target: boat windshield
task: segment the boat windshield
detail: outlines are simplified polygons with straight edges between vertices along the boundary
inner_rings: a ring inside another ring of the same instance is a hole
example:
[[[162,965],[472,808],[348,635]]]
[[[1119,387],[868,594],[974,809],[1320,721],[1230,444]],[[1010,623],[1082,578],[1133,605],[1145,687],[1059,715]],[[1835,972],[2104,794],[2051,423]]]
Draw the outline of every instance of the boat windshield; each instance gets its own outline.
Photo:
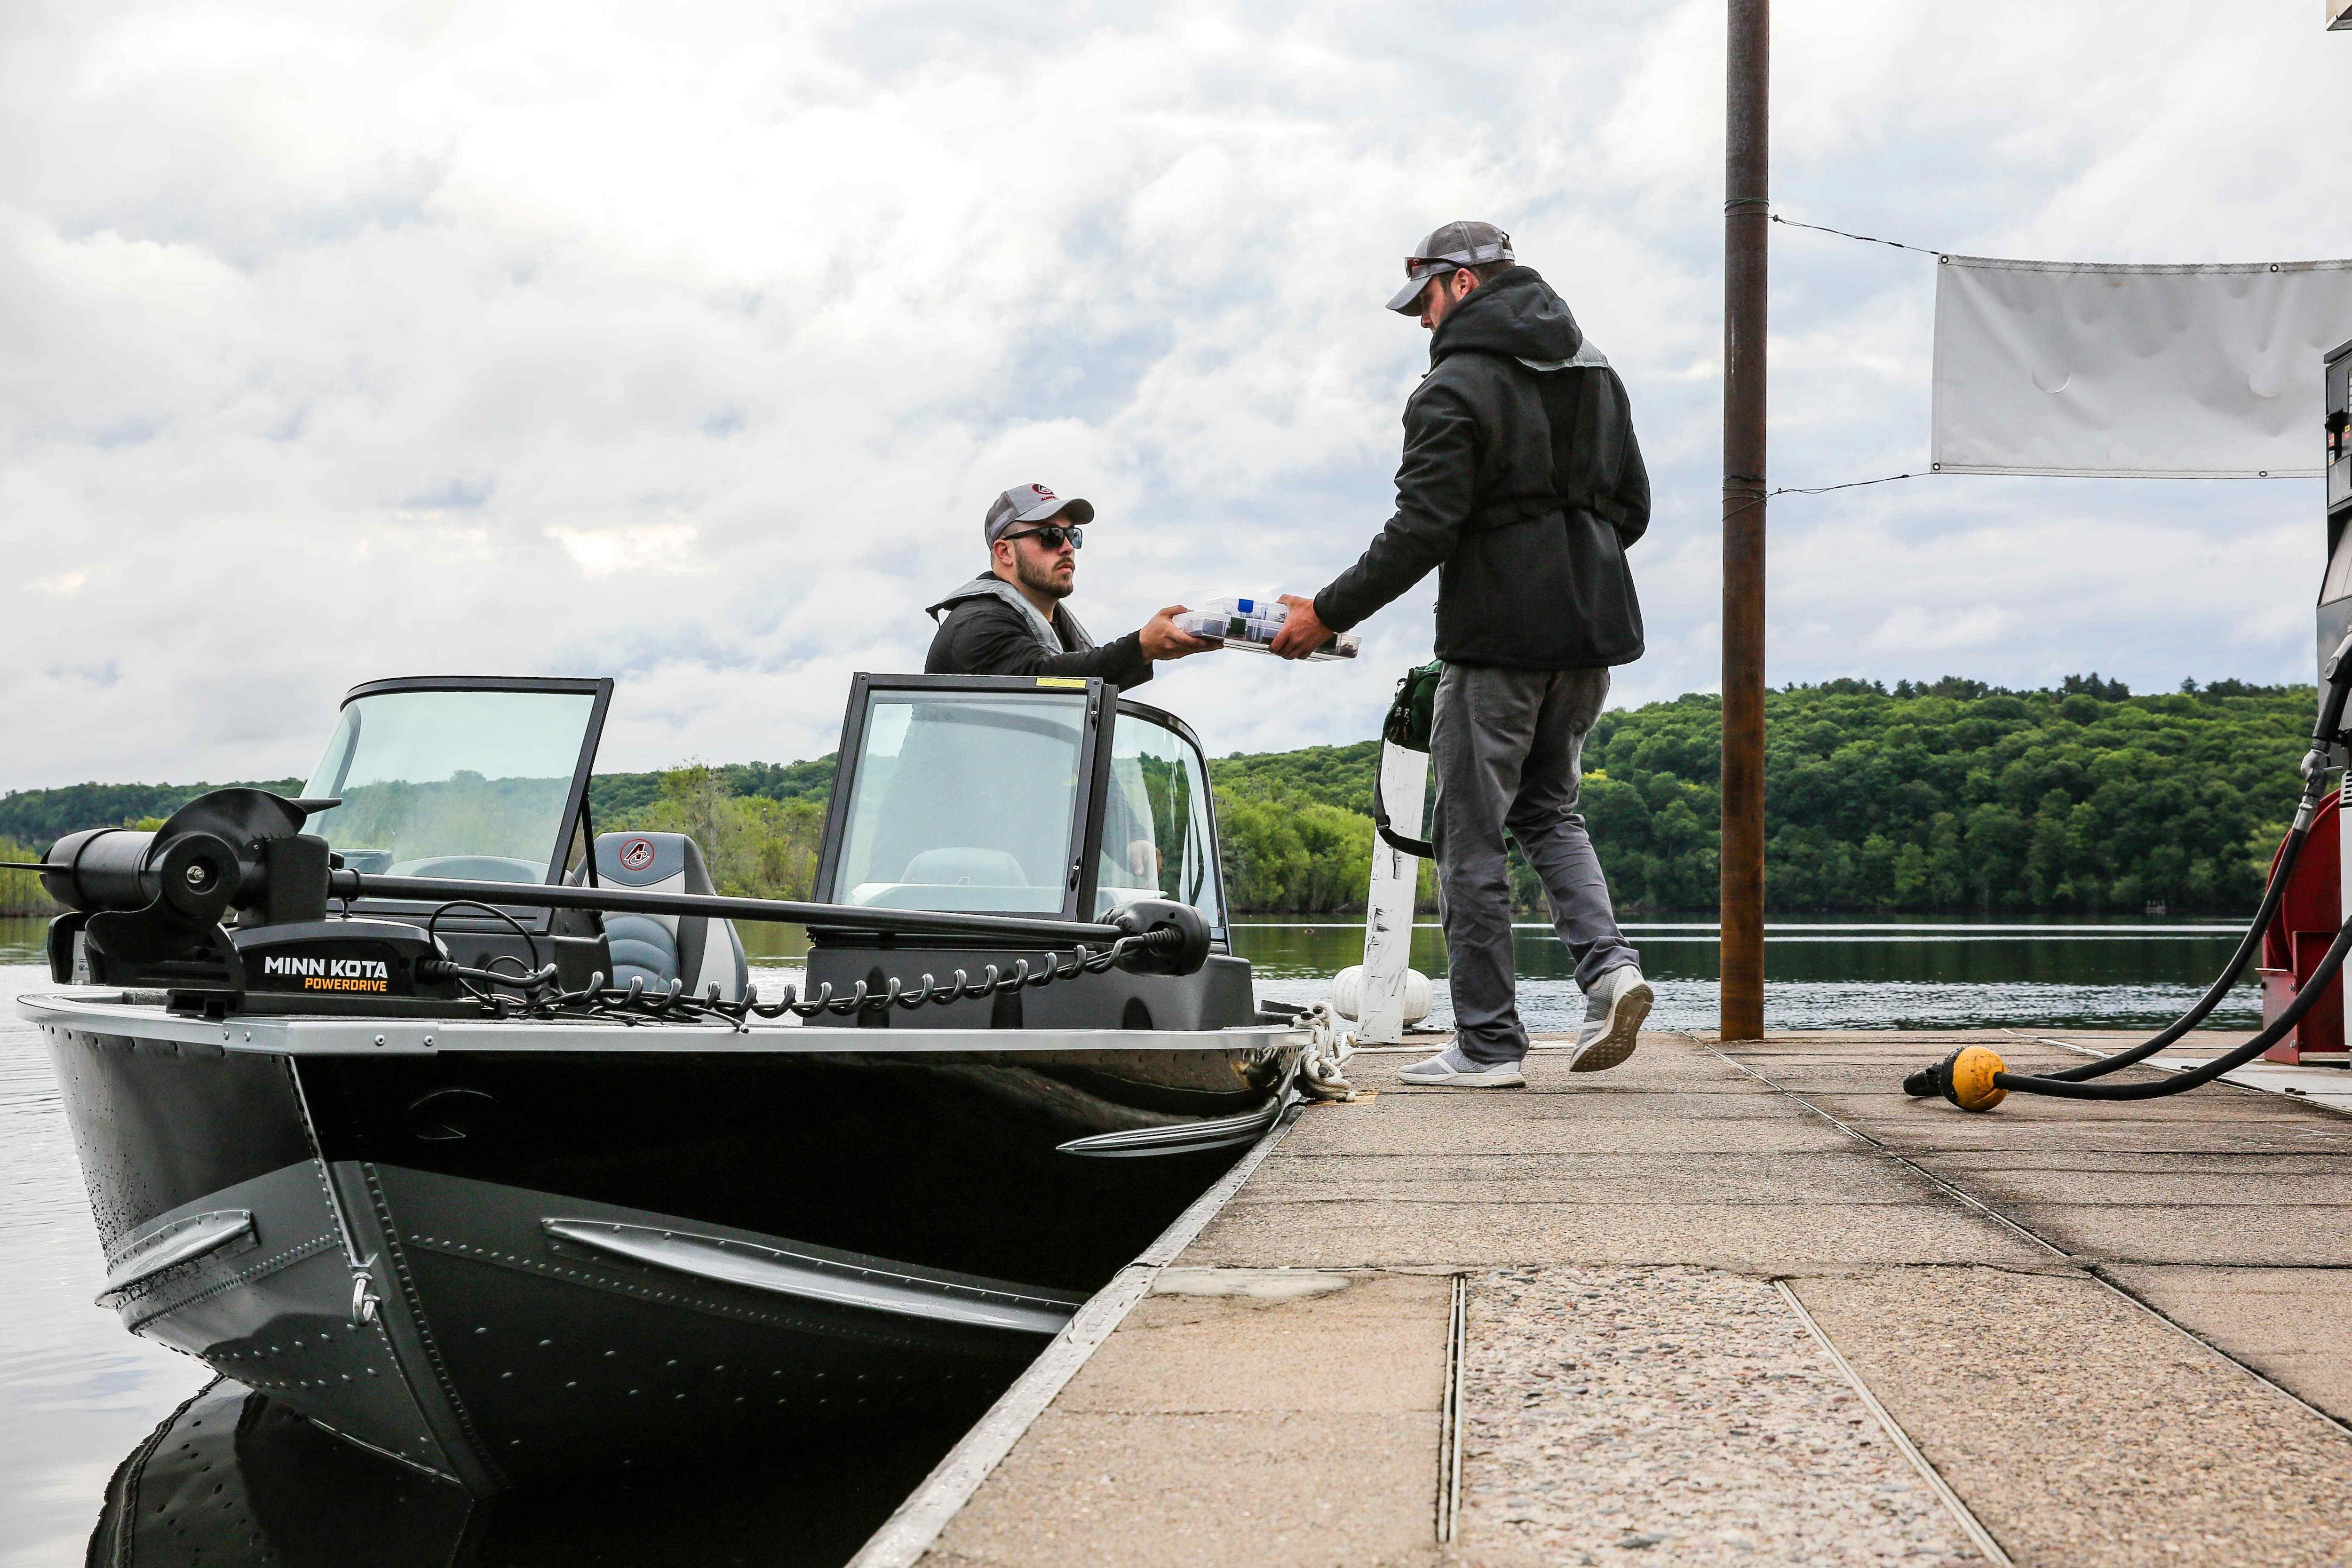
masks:
[[[311,818],[309,831],[323,835],[352,869],[380,874],[530,883],[547,881],[556,857],[576,770],[580,768],[595,699],[587,694],[526,690],[425,690],[376,693],[350,701],[304,795],[341,799],[342,805]]]
[[[1113,736],[1111,774],[1097,879],[1097,917],[1136,899],[1168,899],[1188,904],[1201,911],[1213,929],[1224,926],[1209,812],[1210,793],[1204,767],[1195,745],[1171,728],[1138,712],[1119,712]]]
[[[1079,797],[1088,698],[1084,692],[958,692],[877,690],[870,694],[847,809],[843,851],[828,897],[838,903],[905,908],[1003,913],[1059,913],[1071,876],[1072,831]]]

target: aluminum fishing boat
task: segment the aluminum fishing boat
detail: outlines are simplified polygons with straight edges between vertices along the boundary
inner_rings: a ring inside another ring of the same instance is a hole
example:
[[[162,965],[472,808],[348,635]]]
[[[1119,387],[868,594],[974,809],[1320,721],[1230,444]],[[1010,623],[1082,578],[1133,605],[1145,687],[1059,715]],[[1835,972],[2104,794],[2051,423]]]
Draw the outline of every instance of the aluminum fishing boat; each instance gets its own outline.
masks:
[[[44,881],[69,911],[50,930],[52,970],[70,989],[20,999],[51,1051],[109,1267],[102,1306],[322,1428],[481,1496],[552,1476],[663,1461],[697,1444],[854,1426],[1017,1367],[1293,1103],[1318,1047],[1293,1009],[1257,1007],[1247,964],[1229,953],[1212,798],[1198,741],[1181,722],[1095,681],[857,675],[809,903],[722,897],[692,836],[594,830],[588,782],[613,688],[609,680],[399,679],[354,688],[303,799],[216,790],[151,833],[99,830],[58,841]],[[809,929],[805,984],[755,991],[733,920],[790,919]]]

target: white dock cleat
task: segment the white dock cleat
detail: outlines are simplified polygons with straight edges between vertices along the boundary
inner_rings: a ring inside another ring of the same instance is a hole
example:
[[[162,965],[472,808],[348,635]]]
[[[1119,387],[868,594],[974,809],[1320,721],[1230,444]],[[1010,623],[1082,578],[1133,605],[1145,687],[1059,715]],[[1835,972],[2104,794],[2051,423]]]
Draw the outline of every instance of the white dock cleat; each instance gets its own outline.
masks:
[[[1526,1081],[1517,1061],[1485,1065],[1470,1061],[1456,1047],[1450,1046],[1437,1055],[1401,1069],[1398,1075],[1403,1084],[1475,1089],[1523,1087]]]
[[[1585,1019],[1570,1068],[1571,1071],[1596,1071],[1616,1067],[1634,1053],[1639,1030],[1654,1003],[1654,991],[1637,968],[1628,964],[1604,973],[1596,990],[1589,996]]]

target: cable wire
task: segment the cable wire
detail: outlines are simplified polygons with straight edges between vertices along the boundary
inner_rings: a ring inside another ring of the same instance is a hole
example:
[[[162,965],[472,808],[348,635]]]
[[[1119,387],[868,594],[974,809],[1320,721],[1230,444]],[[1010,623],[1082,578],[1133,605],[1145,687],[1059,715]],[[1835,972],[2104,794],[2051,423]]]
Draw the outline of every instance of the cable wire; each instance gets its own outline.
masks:
[[[2326,780],[2334,747],[2341,742],[2347,701],[2352,701],[2352,634],[2347,634],[2322,668],[2326,688],[2301,771],[2305,784],[2294,817],[2256,913],[2226,968],[2193,1006],[2153,1038],[2112,1055],[2051,1074],[1992,1073],[1991,1082],[2001,1089],[2061,1098],[2126,1101],[2158,1098],[2199,1087],[2257,1058],[2282,1039],[2317,1001],[2352,951],[2352,917],[2346,918],[2326,955],[2274,1019],[2244,1044],[2200,1066],[2159,1082],[2105,1085],[2090,1082],[2143,1061],[2176,1042],[2211,1011],[2240,977],[2277,915],[2315,816],[2328,791]],[[1933,1078],[1941,1068],[1913,1074],[1906,1080],[1905,1092],[1916,1097],[1934,1092]]]
[[[877,988],[860,979],[845,995],[836,996],[827,981],[805,1002],[790,985],[775,1003],[761,1003],[755,986],[739,1001],[725,1000],[715,982],[699,998],[686,991],[679,978],[656,991],[636,977],[625,989],[610,984],[600,971],[579,991],[564,991],[554,984],[552,965],[530,977],[498,976],[496,983],[528,988],[522,998],[482,995],[467,986],[467,994],[497,1017],[509,1017],[509,1007],[534,1018],[579,1017],[614,1019],[632,1023],[644,1019],[695,1021],[720,1019],[745,1031],[751,1018],[774,1019],[789,1013],[802,1019],[857,1014],[985,998],[1108,971],[1131,954],[1164,951],[1181,945],[1183,937],[1171,931],[1151,931],[1121,937],[1099,951],[1080,943],[1066,959],[1050,950],[1043,952],[1044,966],[1034,970],[1028,958],[1016,959],[1009,975],[990,963],[977,982],[959,968],[946,983],[925,972],[917,987],[891,976]]]
[[[2347,699],[2352,699],[2352,670],[2343,667],[2343,648],[2330,663],[2329,685],[2302,768],[2305,786],[2290,829],[2256,912],[2225,970],[2190,1009],[2152,1038],[2122,1051],[2040,1078],[2053,1082],[2087,1082],[2140,1061],[2172,1045],[2209,1015],[2240,977],[2277,915],[2315,816],[2326,794],[2329,752],[2341,726]]]
[[[1727,521],[1775,497],[1786,495],[1815,496],[1850,488],[1875,486],[1920,476],[1910,472],[1874,478],[1813,487],[1786,486],[1773,489],[1726,512],[1722,518]]]
[[[1853,233],[1788,218],[1775,214],[1770,220],[1775,224],[1824,233],[1851,239],[1936,256],[1941,261],[1948,254],[1895,241]]]
[[[2053,1097],[2117,1102],[2160,1098],[2199,1087],[2246,1064],[2265,1052],[2299,1022],[2328,988],[2352,948],[2352,918],[2347,918],[2313,974],[2274,1020],[2241,1046],[2198,1067],[2160,1081],[2117,1084],[2086,1082],[2066,1078],[1996,1071],[1992,1082],[2002,1089]]]

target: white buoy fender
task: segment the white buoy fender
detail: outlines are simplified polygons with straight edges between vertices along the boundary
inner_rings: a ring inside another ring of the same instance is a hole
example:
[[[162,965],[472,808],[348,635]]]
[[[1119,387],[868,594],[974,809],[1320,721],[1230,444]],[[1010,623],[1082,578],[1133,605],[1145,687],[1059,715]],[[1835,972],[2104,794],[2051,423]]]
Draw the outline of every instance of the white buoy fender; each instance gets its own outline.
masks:
[[[1332,1009],[1340,1017],[1360,1022],[1361,1017],[1363,968],[1360,965],[1346,967],[1333,977]],[[1402,1019],[1408,1028],[1427,1019],[1432,1009],[1432,985],[1429,978],[1416,970],[1408,969],[1404,976]]]

